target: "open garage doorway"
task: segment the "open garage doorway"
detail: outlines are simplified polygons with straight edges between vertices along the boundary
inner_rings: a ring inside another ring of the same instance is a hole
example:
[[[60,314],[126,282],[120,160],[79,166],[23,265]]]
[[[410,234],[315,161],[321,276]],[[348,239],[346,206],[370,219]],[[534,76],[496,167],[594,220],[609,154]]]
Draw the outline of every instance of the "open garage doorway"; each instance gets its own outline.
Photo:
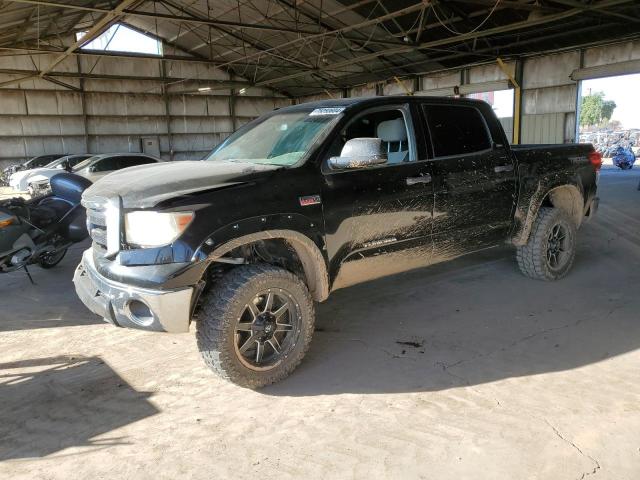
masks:
[[[513,89],[506,89],[500,90],[474,93],[466,95],[466,97],[485,101],[491,105],[505,131],[505,133],[510,142],[513,142],[514,91]]]
[[[640,83],[640,73],[633,74],[581,80],[580,85],[580,102],[578,112],[578,137],[580,143],[592,143],[598,151],[602,153],[605,164],[611,164],[624,169],[631,168],[635,159],[640,153],[640,92],[637,87]]]

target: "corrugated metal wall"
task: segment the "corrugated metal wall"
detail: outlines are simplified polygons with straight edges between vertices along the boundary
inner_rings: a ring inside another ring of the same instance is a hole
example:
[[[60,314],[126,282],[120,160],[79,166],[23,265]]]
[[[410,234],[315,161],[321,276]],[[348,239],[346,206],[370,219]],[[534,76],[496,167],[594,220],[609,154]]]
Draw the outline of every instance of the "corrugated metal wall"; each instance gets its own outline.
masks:
[[[21,82],[17,85],[0,88],[0,165],[46,153],[93,153],[143,151],[142,139],[149,137],[159,142],[161,157],[178,160],[201,157],[241,125],[272,109],[291,104],[291,100],[266,89],[246,88],[242,95],[227,89],[198,93],[197,87],[211,82],[231,80],[227,73],[202,63],[142,58],[137,59],[88,56],[69,57],[56,68],[55,72],[65,72],[69,77],[56,77],[79,91],[67,88],[39,78]],[[47,65],[53,60],[50,55],[0,56],[0,79],[0,83],[25,74],[6,73],[30,71]],[[83,79],[77,78],[79,72],[92,77]],[[169,86],[163,91],[163,75]]]

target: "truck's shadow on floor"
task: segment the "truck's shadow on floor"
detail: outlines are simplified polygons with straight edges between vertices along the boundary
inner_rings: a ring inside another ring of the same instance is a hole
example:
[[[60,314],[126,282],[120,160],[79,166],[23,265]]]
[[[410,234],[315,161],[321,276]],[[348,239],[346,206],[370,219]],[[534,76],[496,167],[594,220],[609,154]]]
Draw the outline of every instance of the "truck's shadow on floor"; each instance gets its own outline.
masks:
[[[22,270],[0,275],[0,332],[33,329],[82,325],[99,324],[103,321],[87,309],[78,298],[75,292],[72,280],[74,271],[80,260],[83,250],[87,248],[87,244],[73,245],[61,263],[51,270],[44,270],[37,266],[30,267],[31,274],[36,284],[32,286],[27,276]]]
[[[32,457],[42,457],[70,447],[85,447],[102,448],[110,445],[127,443],[128,439],[115,436],[96,438],[101,435],[159,412],[148,400],[149,394],[137,391],[130,386],[98,357],[76,358],[60,356],[0,364],[0,461]]]
[[[490,251],[421,271],[416,271],[338,292],[318,308],[317,330],[309,354],[299,369],[288,380],[262,390],[265,394],[298,396],[349,393],[376,393],[430,391],[484,383],[502,379],[572,369],[640,348],[640,299],[632,286],[640,285],[640,247],[609,238],[601,227],[589,226],[580,231],[582,240],[572,273],[562,281],[549,283],[531,280],[521,275],[509,250]]]

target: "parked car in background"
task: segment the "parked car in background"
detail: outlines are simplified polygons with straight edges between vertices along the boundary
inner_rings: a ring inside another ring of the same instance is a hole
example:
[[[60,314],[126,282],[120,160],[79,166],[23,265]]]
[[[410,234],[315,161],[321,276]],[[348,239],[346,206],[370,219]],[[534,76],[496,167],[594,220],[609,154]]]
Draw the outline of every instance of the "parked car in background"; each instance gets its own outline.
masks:
[[[216,148],[206,160],[145,166],[113,174],[89,187],[82,196],[93,244],[84,254],[74,278],[77,293],[90,310],[117,326],[165,332],[188,332],[191,320],[196,320],[197,342],[205,363],[224,378],[242,386],[256,388],[281,380],[291,373],[305,355],[314,330],[314,301],[324,301],[334,290],[379,277],[448,260],[483,249],[508,244],[515,246],[518,267],[527,277],[549,281],[565,277],[574,261],[578,227],[597,212],[597,173],[603,160],[590,144],[536,145],[511,146],[490,104],[474,100],[407,96],[333,100],[293,106],[273,111],[242,127]]]
[[[161,162],[162,160],[153,156],[141,153],[114,153],[110,154],[102,154],[91,157],[80,163],[73,168],[73,172],[87,178],[93,182],[114,171],[130,167]]]
[[[93,155],[77,164],[70,170],[74,173],[84,177],[93,182],[114,171],[135,166],[161,162],[163,161],[156,157],[140,153],[112,153],[108,154]],[[30,180],[31,190],[39,194],[46,193],[50,190],[50,179],[53,175],[49,177],[35,178]]]
[[[11,165],[3,170],[0,176],[0,185],[7,185],[12,174],[18,171],[32,169],[42,167],[67,154],[49,154],[34,157],[22,164]]]
[[[93,155],[89,154],[77,154],[75,155],[69,155],[61,157],[51,162],[44,167],[18,171],[10,176],[9,185],[16,191],[22,192],[27,191],[33,195],[38,193],[34,188],[30,188],[30,184],[41,184],[43,180],[47,180],[64,170],[69,170]]]

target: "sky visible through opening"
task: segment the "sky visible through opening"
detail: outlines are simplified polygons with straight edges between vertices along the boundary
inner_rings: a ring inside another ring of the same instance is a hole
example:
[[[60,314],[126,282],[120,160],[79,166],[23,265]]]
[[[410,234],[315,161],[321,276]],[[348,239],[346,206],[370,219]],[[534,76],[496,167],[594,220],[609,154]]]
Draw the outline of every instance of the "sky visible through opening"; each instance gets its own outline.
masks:
[[[102,34],[82,47],[82,49],[93,50],[111,51],[157,55],[162,55],[162,45],[159,41],[138,32],[121,24],[115,24]],[[86,32],[80,32],[75,35],[78,41]]]
[[[605,94],[605,100],[613,100],[617,104],[610,120],[616,120],[621,122],[623,129],[640,128],[640,74],[627,75],[588,80],[582,82],[582,97],[601,91]]]
[[[485,101],[491,105],[498,118],[506,118],[513,117],[514,89],[509,89],[503,90],[471,94],[467,97]]]

